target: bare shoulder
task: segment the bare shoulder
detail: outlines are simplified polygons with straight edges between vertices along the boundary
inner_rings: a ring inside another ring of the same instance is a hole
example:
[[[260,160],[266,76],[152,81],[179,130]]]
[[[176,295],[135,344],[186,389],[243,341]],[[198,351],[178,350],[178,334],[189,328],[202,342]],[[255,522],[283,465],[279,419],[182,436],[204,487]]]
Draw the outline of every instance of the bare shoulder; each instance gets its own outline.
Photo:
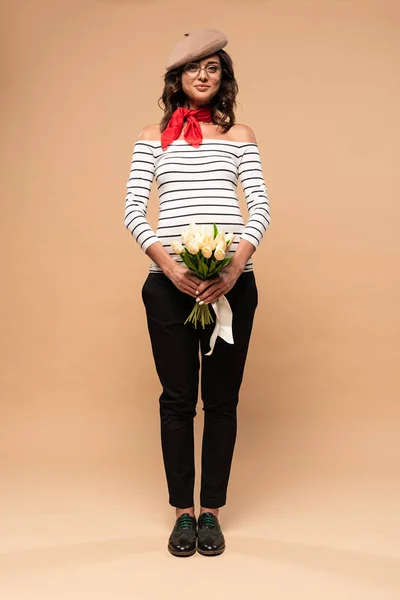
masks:
[[[156,123],[157,124],[153,124],[146,126],[140,131],[137,139],[140,140],[155,141],[159,141],[161,138],[160,124]]]
[[[235,124],[230,128],[229,133],[230,141],[256,143],[256,139],[254,131],[248,126],[243,124]]]

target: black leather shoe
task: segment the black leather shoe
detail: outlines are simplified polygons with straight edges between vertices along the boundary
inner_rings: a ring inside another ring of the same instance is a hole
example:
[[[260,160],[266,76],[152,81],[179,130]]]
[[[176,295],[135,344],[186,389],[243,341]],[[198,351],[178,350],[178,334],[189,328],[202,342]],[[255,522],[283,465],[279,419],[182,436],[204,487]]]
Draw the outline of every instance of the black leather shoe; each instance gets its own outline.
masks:
[[[168,551],[175,556],[184,556],[184,557],[193,555],[196,551],[196,540],[197,536],[196,525],[196,518],[187,513],[183,513],[176,521],[168,542]]]
[[[225,540],[217,516],[210,512],[203,512],[198,519],[198,534],[197,549],[200,554],[208,556],[213,556],[221,554],[225,549]]]

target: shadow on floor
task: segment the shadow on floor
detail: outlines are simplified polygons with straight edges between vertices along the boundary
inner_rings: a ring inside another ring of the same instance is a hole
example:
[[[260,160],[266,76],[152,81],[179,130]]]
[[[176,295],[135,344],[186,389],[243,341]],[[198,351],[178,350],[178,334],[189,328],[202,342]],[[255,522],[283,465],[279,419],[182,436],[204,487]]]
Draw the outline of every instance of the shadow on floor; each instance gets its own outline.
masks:
[[[324,571],[338,577],[357,580],[384,589],[400,588],[400,557],[386,556],[349,550],[256,538],[230,536],[227,540],[227,548],[224,554],[213,560],[223,560],[225,564],[229,557],[235,555],[263,560],[280,564],[289,564],[316,572]],[[14,578],[18,574],[22,576],[36,571],[46,571],[69,566],[115,561],[135,555],[154,553],[158,555],[157,560],[178,560],[169,554],[166,548],[167,536],[159,537],[121,538],[72,544],[48,546],[0,554],[0,574],[2,579]],[[198,554],[185,560],[207,560]]]

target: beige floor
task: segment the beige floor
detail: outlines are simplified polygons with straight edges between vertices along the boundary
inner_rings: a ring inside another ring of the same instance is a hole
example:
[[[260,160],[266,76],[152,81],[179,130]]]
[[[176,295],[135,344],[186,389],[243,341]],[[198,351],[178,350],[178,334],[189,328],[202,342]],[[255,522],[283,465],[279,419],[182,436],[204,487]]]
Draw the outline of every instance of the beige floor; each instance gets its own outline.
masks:
[[[382,476],[364,482],[336,477],[334,482],[308,480],[303,476],[295,487],[292,478],[290,488],[280,484],[280,494],[272,492],[259,497],[249,509],[234,502],[235,490],[239,483],[234,476],[230,489],[232,500],[220,513],[227,544],[226,552],[219,557],[207,558],[198,554],[186,559],[175,558],[166,551],[166,541],[173,523],[173,512],[160,495],[159,481],[153,485],[158,494],[151,494],[153,482],[143,481],[140,488],[117,473],[56,475],[38,472],[18,477],[10,474],[3,478],[0,511],[0,597],[4,600],[50,600],[181,598],[240,598],[276,600],[298,598],[325,600],[383,600],[400,598],[400,581],[399,490],[394,488],[393,478]]]

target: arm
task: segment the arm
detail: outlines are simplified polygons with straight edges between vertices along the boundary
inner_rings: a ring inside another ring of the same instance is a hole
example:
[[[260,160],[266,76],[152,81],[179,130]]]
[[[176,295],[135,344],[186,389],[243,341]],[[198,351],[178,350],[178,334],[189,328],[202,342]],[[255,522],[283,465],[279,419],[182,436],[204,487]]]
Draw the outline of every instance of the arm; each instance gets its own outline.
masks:
[[[134,146],[129,177],[127,184],[127,193],[125,199],[125,214],[124,221],[125,225],[142,249],[162,270],[180,290],[196,298],[195,290],[201,281],[185,267],[180,265],[172,258],[164,247],[146,219],[147,208],[151,187],[155,174],[155,161],[152,144],[146,143],[153,131],[153,127],[151,126],[142,130]]]
[[[159,241],[146,218],[148,200],[150,195],[151,186],[154,179],[155,161],[152,146],[139,138],[136,142],[134,146],[129,177],[127,184],[127,193],[125,199],[125,209],[124,224],[145,253],[151,246]]]
[[[233,141],[249,142],[249,145],[244,147],[238,170],[240,181],[242,185],[249,213],[249,219],[244,229],[232,260],[223,268],[210,286],[210,280],[200,285],[198,300],[207,304],[213,302],[232,288],[243,271],[248,260],[256,250],[262,239],[264,233],[270,222],[269,202],[266,187],[263,176],[260,156],[254,132],[248,127],[243,125],[238,125],[238,134],[241,138]]]
[[[255,143],[244,147],[244,151],[239,166],[239,177],[242,185],[246,200],[249,214],[249,219],[241,236],[241,240],[246,240],[254,246],[254,250],[258,247],[267,228],[270,223],[270,213],[268,196],[262,170],[260,154],[257,144]]]

